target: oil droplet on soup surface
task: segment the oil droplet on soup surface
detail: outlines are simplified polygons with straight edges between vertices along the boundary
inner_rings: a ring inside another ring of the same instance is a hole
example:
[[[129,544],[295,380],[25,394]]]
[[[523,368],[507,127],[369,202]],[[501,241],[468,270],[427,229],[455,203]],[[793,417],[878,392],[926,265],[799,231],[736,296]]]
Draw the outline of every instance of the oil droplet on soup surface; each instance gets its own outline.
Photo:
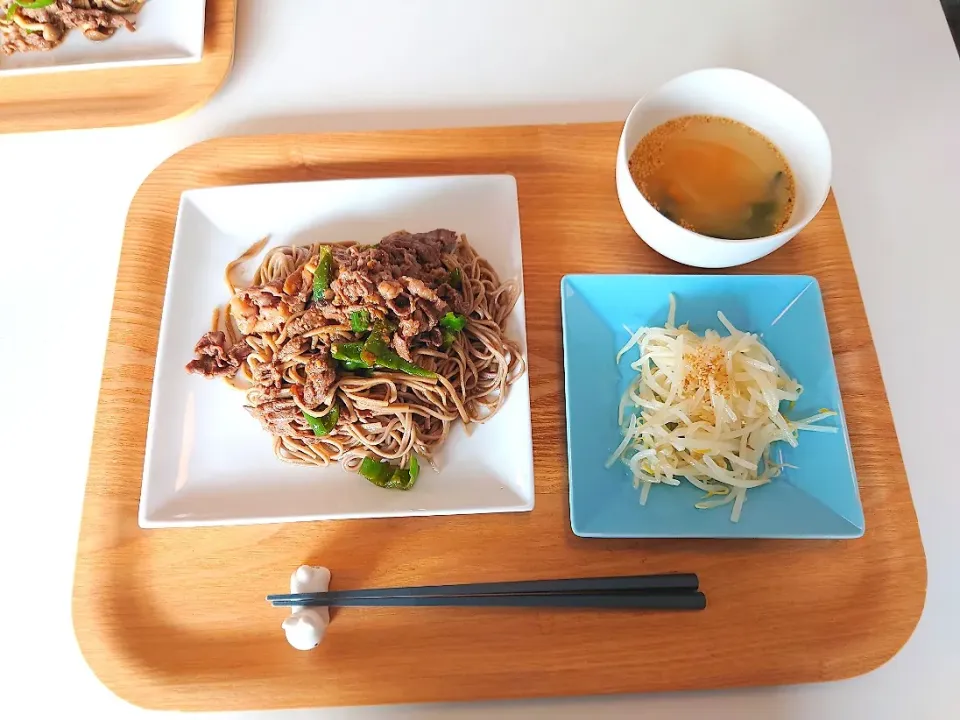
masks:
[[[628,163],[631,175],[641,193],[659,212],[672,221],[699,234],[726,239],[745,239],[762,237],[780,232],[788,223],[795,201],[795,183],[793,175],[782,153],[768,138],[744,124],[727,118],[708,115],[691,115],[676,118],[659,125],[642,138],[633,151]]]

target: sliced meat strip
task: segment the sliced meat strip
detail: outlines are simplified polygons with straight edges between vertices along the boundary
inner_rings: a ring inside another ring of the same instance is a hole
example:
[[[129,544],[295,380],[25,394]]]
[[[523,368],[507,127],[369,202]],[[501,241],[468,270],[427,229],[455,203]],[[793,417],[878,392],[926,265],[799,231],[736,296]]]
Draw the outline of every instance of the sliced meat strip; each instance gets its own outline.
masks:
[[[287,361],[299,355],[310,348],[310,339],[299,336],[294,336],[284,343],[277,353],[277,359],[281,361]]]
[[[405,318],[399,322],[399,333],[405,338],[412,338],[417,336],[420,332],[421,323],[418,319],[412,318]]]
[[[393,347],[399,356],[408,362],[412,361],[410,350],[406,340],[400,333],[393,334],[392,343]]]
[[[404,286],[400,283],[394,280],[383,280],[378,285],[378,290],[385,300],[389,301],[398,297],[404,291]]]
[[[395,298],[387,301],[387,305],[390,311],[394,313],[397,317],[402,318],[410,316],[415,311],[415,305],[412,299],[407,293],[403,293]]]
[[[66,27],[80,29],[89,40],[103,40],[113,35],[117,29],[123,28],[131,32],[136,30],[134,23],[121,14],[99,9],[77,9],[82,3],[72,3],[65,0],[57,0],[57,15]]]
[[[328,324],[327,320],[324,315],[322,307],[312,307],[300,316],[295,318],[286,325],[287,335],[290,337],[298,336],[310,331]]]
[[[259,405],[245,406],[248,412],[260,421],[265,430],[276,435],[288,437],[309,437],[313,435],[300,409],[292,399],[277,399],[266,401]]]
[[[231,377],[236,374],[244,360],[251,354],[252,350],[246,343],[240,342],[227,349],[225,334],[221,331],[213,331],[204,334],[198,342],[194,349],[195,359],[189,362],[186,367],[188,372],[200,374],[208,377],[223,376]]]
[[[275,362],[266,362],[258,364],[253,374],[254,383],[262,388],[281,388],[283,379],[281,367]]]
[[[422,336],[422,340],[427,344],[436,348],[441,348],[443,344],[443,337],[439,328],[434,328],[424,336]]]
[[[401,279],[405,284],[408,291],[415,296],[435,303],[438,299],[437,293],[426,285],[421,279],[404,276]]]
[[[336,366],[326,346],[320,346],[315,354],[310,355],[305,365],[306,380],[303,390],[303,401],[306,406],[312,408],[318,406],[326,396],[336,380]]]
[[[263,286],[247,288],[238,292],[230,301],[230,311],[243,335],[268,332],[278,332],[293,313],[288,305],[283,302],[284,296],[280,282],[274,281]]]

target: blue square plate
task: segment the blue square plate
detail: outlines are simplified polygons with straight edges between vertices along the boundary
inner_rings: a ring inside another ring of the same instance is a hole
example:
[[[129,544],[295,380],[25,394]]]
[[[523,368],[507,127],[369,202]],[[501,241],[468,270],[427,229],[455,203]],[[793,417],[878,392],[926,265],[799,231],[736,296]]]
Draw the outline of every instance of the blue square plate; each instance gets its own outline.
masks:
[[[819,285],[809,276],[567,275],[561,282],[571,523],[574,533],[582,537],[823,538],[854,538],[864,534],[864,520]],[[711,328],[726,334],[716,315],[719,309],[741,330],[757,333],[782,364],[786,372],[805,388],[790,417],[807,417],[825,407],[837,410],[840,434],[801,432],[797,449],[779,442],[774,450],[782,450],[784,462],[799,469],[787,469],[769,484],[749,491],[739,522],[730,522],[730,505],[701,511],[694,507],[704,494],[690,484],[652,487],[646,506],[641,506],[628,469],[620,462],[606,470],[604,463],[622,439],[617,422],[618,402],[633,374],[626,356],[618,368],[614,356],[630,337],[624,327],[658,326],[666,321],[670,292],[677,300],[676,322],[700,334]]]

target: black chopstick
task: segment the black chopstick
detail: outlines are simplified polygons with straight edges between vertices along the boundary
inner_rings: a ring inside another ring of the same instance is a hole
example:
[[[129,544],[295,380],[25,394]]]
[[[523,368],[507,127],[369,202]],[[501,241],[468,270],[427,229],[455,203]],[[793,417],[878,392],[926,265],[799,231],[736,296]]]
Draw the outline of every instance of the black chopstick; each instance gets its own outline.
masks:
[[[687,591],[672,592],[626,591],[622,592],[589,594],[565,593],[556,594],[544,593],[517,595],[483,595],[376,597],[358,597],[327,600],[323,604],[332,607],[496,607],[502,608],[509,607],[627,609],[689,610],[702,610],[707,606],[704,593]],[[276,605],[282,607],[293,605]]]
[[[424,586],[333,591],[321,593],[277,594],[267,596],[267,600],[279,606],[300,605],[328,605],[350,599],[470,596],[512,595],[638,591],[657,591],[692,592],[698,590],[699,582],[697,575],[692,573],[674,573],[670,574],[524,581]]]

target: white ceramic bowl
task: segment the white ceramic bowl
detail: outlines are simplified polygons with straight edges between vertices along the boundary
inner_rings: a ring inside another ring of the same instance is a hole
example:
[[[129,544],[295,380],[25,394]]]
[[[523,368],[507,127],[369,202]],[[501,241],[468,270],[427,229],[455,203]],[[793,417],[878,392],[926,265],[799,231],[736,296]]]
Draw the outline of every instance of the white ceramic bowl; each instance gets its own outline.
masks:
[[[616,166],[617,191],[621,206],[629,223],[641,238],[657,252],[678,262],[697,267],[711,268],[728,267],[753,261],[779,248],[797,234],[819,212],[829,193],[832,161],[831,148],[824,128],[813,112],[788,93],[767,81],[742,71],[724,68],[715,68],[695,71],[673,79],[637,102],[626,120],[619,144]],[[642,137],[657,126],[673,118],[694,114],[706,114],[727,117],[743,123],[762,133],[780,149],[792,169],[796,184],[796,200],[789,224],[778,234],[748,240],[723,240],[695,233],[672,222],[662,215],[645,199],[631,178],[627,164],[630,154]]]

